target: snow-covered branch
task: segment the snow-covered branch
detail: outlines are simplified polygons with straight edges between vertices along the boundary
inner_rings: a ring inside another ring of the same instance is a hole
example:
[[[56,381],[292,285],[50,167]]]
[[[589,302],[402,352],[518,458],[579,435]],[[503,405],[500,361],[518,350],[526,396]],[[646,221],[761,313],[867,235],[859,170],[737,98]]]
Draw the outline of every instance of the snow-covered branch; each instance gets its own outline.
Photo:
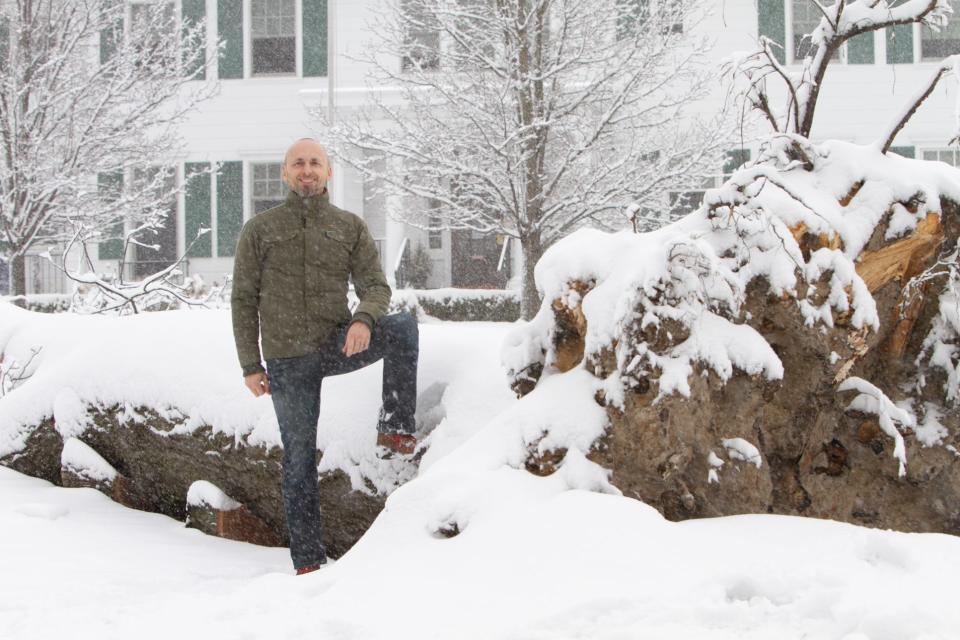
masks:
[[[181,256],[170,265],[140,280],[129,282],[123,278],[124,264],[122,260],[116,278],[108,278],[89,269],[92,264],[86,253],[86,246],[90,240],[91,232],[82,222],[74,221],[74,235],[68,243],[59,264],[48,253],[44,255],[53,266],[78,285],[72,307],[74,311],[85,313],[99,313],[136,314],[145,309],[173,304],[181,304],[188,307],[207,307],[209,302],[217,300],[222,292],[216,288],[203,297],[199,296],[198,283],[191,279],[183,279],[180,268],[195,243],[211,231],[202,227]],[[82,247],[83,261],[88,268],[85,272],[72,270],[67,266],[67,259],[76,244]],[[143,226],[126,233],[125,244],[134,243],[136,234],[151,230],[150,226]]]
[[[828,67],[843,45],[853,37],[898,25],[918,23],[937,29],[946,25],[952,13],[949,0],[907,0],[903,2],[888,0],[837,0],[829,6],[814,0],[806,0],[812,3],[823,16],[817,27],[810,34],[795,34],[809,41],[812,49],[800,60],[794,60],[800,69],[795,71],[779,62],[775,49],[779,45],[762,36],[757,50],[736,56],[727,63],[725,72],[733,81],[734,91],[743,97],[751,107],[758,110],[776,132],[793,133],[810,137],[819,96]],[[779,80],[785,89],[786,103],[778,109],[767,85],[770,78]],[[902,114],[908,120],[913,111]]]
[[[894,119],[886,134],[877,142],[884,154],[890,149],[898,134],[925,101],[932,93],[944,75],[952,71],[955,78],[960,78],[960,55],[953,55],[943,60],[929,80],[915,95],[908,103],[903,112]],[[960,131],[955,131],[949,143],[953,144],[960,135]]]
[[[375,95],[373,105],[354,119],[338,117],[333,127],[326,121],[319,135],[327,137],[335,155],[360,171],[389,203],[387,211],[411,224],[503,234],[518,240],[523,252],[524,307],[528,316],[539,304],[532,269],[544,249],[571,230],[588,223],[622,226],[621,210],[632,202],[665,220],[669,218],[669,192],[694,191],[718,174],[735,132],[726,107],[718,118],[698,120],[687,111],[711,90],[706,41],[690,35],[705,13],[700,3],[684,0],[650,6],[649,11],[615,0],[585,3],[568,0],[523,0],[516,2],[429,0],[391,0],[374,27],[384,38],[383,45],[369,53],[381,86],[396,87],[395,92]],[[323,122],[328,114],[319,109],[315,114]]]

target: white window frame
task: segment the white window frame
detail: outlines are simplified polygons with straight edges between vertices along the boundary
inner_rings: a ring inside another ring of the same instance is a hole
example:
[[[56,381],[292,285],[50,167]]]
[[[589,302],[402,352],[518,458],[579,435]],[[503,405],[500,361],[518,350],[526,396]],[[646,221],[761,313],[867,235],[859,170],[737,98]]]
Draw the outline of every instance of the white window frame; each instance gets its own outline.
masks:
[[[933,146],[924,147],[916,146],[916,155],[918,159],[924,160],[945,162],[956,168],[960,168],[960,149],[955,147]],[[952,164],[940,159],[940,156],[945,153],[951,153],[954,157],[954,163]],[[937,153],[937,159],[929,159],[924,156],[929,153]]]
[[[923,40],[924,28],[919,24],[913,24],[914,32],[914,59],[916,63],[929,64],[938,64],[943,58],[938,58],[924,59],[922,55],[923,51]],[[956,12],[950,20],[949,24],[955,26],[960,25],[960,2],[953,0],[952,5]],[[960,55],[960,49],[956,52]]]
[[[783,0],[785,9],[784,13],[785,23],[785,52],[788,65],[795,66],[801,64],[802,59],[796,58],[796,53],[794,45],[794,19],[793,0]],[[832,63],[839,63],[845,65],[849,64],[848,59],[848,43],[845,41],[838,51],[836,58],[832,60]],[[879,60],[884,60],[881,56],[883,51],[877,41],[876,34],[884,32],[882,30],[869,32],[874,38],[874,60],[872,64],[877,65]],[[851,66],[868,66],[859,64]],[[916,46],[916,37],[914,41]]]
[[[294,0],[294,40],[295,72],[288,73],[254,74],[253,67],[252,4],[253,0],[243,0],[243,17],[242,34],[244,42],[244,79],[296,78],[302,78],[303,61],[302,56],[302,0]]]
[[[443,64],[444,53],[446,49],[444,41],[444,37],[442,29],[436,29],[437,37],[437,54],[438,56],[435,67],[423,67],[422,72],[429,73],[439,71]],[[412,72],[412,64],[409,68],[405,65],[406,55],[400,55],[398,60],[399,70],[400,74]],[[403,0],[399,0],[397,8],[401,11],[405,10]],[[404,46],[407,46],[406,38],[404,38]],[[433,33],[430,31],[420,32],[423,33]]]
[[[285,185],[282,180],[282,161],[278,161],[274,159],[267,159],[263,160],[251,160],[246,163],[248,168],[247,172],[249,179],[249,199],[244,208],[249,208],[250,217],[257,215],[255,205],[254,207],[256,197],[255,190],[255,167],[259,165],[275,165],[281,167],[281,183]],[[282,201],[286,196],[288,189],[284,185],[284,193],[283,197],[277,199]],[[264,198],[264,200],[273,200],[273,198]]]

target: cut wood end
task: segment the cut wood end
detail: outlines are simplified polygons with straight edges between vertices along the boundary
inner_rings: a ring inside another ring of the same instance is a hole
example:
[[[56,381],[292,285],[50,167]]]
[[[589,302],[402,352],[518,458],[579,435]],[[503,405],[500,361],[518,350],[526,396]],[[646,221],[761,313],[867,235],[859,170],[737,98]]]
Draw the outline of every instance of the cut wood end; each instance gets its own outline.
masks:
[[[875,251],[865,251],[861,253],[856,269],[871,293],[894,279],[902,281],[931,257],[943,238],[939,214],[930,212],[918,225],[915,231],[906,238]]]

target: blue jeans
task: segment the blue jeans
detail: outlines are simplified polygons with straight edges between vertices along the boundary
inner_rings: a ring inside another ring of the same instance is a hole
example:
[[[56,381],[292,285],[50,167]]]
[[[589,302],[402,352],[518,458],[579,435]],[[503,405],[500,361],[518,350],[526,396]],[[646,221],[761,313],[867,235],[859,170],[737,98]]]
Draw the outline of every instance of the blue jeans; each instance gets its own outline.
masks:
[[[316,352],[300,357],[266,360],[273,403],[278,420],[283,447],[282,489],[290,538],[290,549],[295,568],[326,562],[326,552],[322,542],[316,451],[317,427],[320,410],[321,383],[324,377],[354,371],[383,359],[383,404],[377,428],[383,433],[413,433],[415,429],[417,370],[419,342],[418,326],[412,315],[400,313],[382,317],[375,326],[367,349],[348,358],[341,352],[348,327],[344,325]]]

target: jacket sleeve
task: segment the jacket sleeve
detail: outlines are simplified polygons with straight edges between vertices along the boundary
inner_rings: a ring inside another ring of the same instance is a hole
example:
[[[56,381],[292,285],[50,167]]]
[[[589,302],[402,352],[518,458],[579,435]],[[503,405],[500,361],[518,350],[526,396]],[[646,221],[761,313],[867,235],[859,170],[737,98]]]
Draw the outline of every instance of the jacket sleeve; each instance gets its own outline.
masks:
[[[387,312],[391,297],[391,289],[387,282],[381,266],[380,257],[372,237],[365,222],[358,219],[360,228],[357,241],[352,250],[350,270],[355,289],[360,302],[353,316],[354,320],[362,321],[372,329],[378,320]]]
[[[238,355],[244,376],[264,371],[259,344],[260,323],[259,318],[259,306],[261,271],[260,259],[257,249],[256,235],[249,223],[243,226],[238,242],[235,258],[231,299],[233,331]]]

